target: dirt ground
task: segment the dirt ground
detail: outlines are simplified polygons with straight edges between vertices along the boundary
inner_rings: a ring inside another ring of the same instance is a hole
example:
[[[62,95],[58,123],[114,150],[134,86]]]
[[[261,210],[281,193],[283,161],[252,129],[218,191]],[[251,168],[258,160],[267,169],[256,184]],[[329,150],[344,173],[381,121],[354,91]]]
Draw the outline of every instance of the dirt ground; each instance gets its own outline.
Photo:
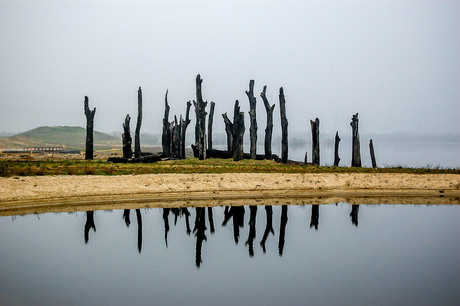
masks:
[[[231,205],[240,201],[244,206],[252,202],[267,205],[268,198],[274,201],[290,201],[295,198],[297,204],[315,204],[339,202],[380,203],[392,202],[397,203],[416,203],[460,204],[460,174],[394,174],[338,173],[316,174],[279,174],[234,173],[232,174],[156,174],[113,176],[56,176],[0,178],[0,215],[16,209],[26,209],[35,213],[38,208],[51,207],[64,211],[71,210],[81,210],[110,209],[114,206],[126,205],[136,207],[149,207],[213,205]]]

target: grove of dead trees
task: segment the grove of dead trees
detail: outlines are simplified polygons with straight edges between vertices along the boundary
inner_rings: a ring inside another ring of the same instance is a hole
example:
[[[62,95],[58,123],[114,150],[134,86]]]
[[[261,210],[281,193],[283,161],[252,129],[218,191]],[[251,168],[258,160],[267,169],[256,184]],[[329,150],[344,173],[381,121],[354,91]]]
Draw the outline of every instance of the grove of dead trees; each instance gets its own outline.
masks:
[[[264,154],[257,154],[257,133],[256,98],[254,94],[254,80],[250,80],[249,89],[245,92],[249,102],[249,127],[250,149],[249,153],[243,153],[243,144],[245,129],[245,119],[238,100],[234,103],[233,120],[232,122],[226,113],[221,114],[225,125],[226,139],[226,150],[213,149],[213,130],[215,103],[211,101],[208,115],[207,109],[208,102],[203,100],[202,91],[202,84],[203,80],[198,73],[195,80],[195,90],[196,98],[193,102],[196,117],[195,124],[195,142],[192,146],[194,156],[202,160],[208,158],[231,158],[235,161],[246,159],[272,159],[284,163],[302,163],[288,160],[288,121],[286,113],[286,103],[283,86],[279,90],[279,100],[281,135],[281,158],[272,153],[273,125],[273,114],[276,104],[270,105],[266,91],[268,86],[264,86],[260,94],[266,111],[266,124],[264,142]],[[117,162],[155,162],[166,158],[179,159],[186,159],[186,135],[187,127],[191,123],[190,116],[191,101],[187,101],[185,118],[181,115],[174,115],[174,120],[170,121],[170,107],[168,101],[168,89],[164,99],[164,114],[162,128],[162,152],[157,154],[141,152],[140,130],[142,123],[142,90],[139,86],[138,93],[138,112],[135,132],[134,153],[132,149],[132,140],[130,128],[131,117],[127,114],[124,121],[122,139],[123,157],[110,157],[108,161]],[[88,97],[85,97],[85,114],[87,119],[85,159],[92,159],[94,154],[93,144],[94,140],[93,133],[95,108],[91,111],[88,105]],[[352,118],[350,125],[352,129],[352,167],[361,167],[360,143],[358,127],[359,121],[357,112]],[[312,165],[320,165],[320,151],[319,128],[320,119],[310,120],[312,136]],[[339,146],[340,138],[337,131],[335,136],[334,157],[334,166],[339,166],[340,159],[339,154]],[[372,139],[369,144],[371,156],[372,167],[376,168],[374,149]],[[307,159],[308,154],[306,152],[304,164],[308,164]]]

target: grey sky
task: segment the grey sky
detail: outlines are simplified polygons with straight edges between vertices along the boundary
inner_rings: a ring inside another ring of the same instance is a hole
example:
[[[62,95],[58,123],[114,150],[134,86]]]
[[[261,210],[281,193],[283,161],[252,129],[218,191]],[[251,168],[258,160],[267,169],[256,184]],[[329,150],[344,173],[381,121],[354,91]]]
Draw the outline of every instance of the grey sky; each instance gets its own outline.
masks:
[[[0,0],[0,131],[23,131],[42,125],[85,125],[83,102],[85,94],[90,97],[90,107],[97,107],[95,129],[105,131],[120,130],[125,114],[136,117],[138,86],[142,86],[144,94],[144,111],[143,132],[161,132],[164,93],[168,88],[172,114],[185,113],[186,102],[195,98],[195,77],[198,72],[203,76],[203,97],[216,102],[215,127],[224,131],[220,113],[232,112],[234,100],[239,99],[245,113],[250,107],[245,94],[250,79],[254,79],[258,106],[259,131],[265,129],[265,111],[259,95],[264,85],[268,86],[269,102],[276,103],[275,124],[279,123],[278,90],[281,85],[285,90],[290,131],[310,131],[309,120],[319,116],[323,133],[351,133],[349,124],[352,113],[359,112],[361,133],[419,132],[424,133],[458,133],[460,112],[460,1],[411,1],[407,0],[381,1],[234,1],[170,1],[82,1],[50,0],[46,1]]]

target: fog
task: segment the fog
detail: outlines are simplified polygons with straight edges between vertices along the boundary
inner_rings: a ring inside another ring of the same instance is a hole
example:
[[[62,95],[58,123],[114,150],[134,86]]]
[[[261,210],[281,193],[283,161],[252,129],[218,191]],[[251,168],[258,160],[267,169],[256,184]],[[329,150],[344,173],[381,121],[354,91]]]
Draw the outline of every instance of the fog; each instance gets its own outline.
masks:
[[[144,96],[144,114],[142,133],[157,133],[161,131],[165,92],[168,88],[172,115],[185,114],[186,101],[195,99],[195,77],[199,72],[203,79],[203,98],[216,103],[214,122],[216,133],[223,133],[222,112],[232,113],[234,101],[238,99],[245,113],[250,109],[245,92],[251,79],[255,79],[255,93],[258,100],[257,112],[260,132],[265,128],[265,110],[259,95],[266,84],[269,102],[276,105],[274,134],[280,134],[278,92],[281,85],[285,90],[289,128],[293,133],[310,132],[309,120],[317,117],[321,119],[320,132],[351,134],[349,123],[352,114],[359,112],[362,133],[423,133],[438,134],[459,132],[460,94],[460,3],[456,1],[361,1],[357,0],[341,1],[209,1],[142,1],[138,0],[98,1],[47,1],[1,0],[0,8],[0,132],[23,131],[39,126],[70,125],[84,126],[83,102],[85,94],[89,96],[91,108],[96,106],[95,129],[102,131],[119,131],[126,114],[137,117],[137,88],[142,85]]]

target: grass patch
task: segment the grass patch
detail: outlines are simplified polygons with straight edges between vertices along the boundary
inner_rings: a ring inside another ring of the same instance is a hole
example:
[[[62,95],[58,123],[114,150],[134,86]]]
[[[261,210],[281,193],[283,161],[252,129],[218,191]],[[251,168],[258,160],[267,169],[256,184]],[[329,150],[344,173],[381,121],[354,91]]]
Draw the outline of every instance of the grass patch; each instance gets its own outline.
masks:
[[[184,160],[170,161],[163,161],[154,163],[142,164],[116,164],[98,160],[91,161],[83,160],[45,160],[41,161],[33,160],[4,160],[0,161],[0,177],[23,176],[50,175],[120,175],[174,173],[183,173],[187,174],[192,173],[402,173],[425,174],[460,174],[460,169],[409,168],[397,167],[390,167],[374,169],[370,168],[332,167],[327,167],[287,164],[282,164],[271,161],[263,160],[259,161],[251,160],[244,160],[237,162],[231,160],[219,159],[209,159],[201,161],[195,158],[188,158]]]

